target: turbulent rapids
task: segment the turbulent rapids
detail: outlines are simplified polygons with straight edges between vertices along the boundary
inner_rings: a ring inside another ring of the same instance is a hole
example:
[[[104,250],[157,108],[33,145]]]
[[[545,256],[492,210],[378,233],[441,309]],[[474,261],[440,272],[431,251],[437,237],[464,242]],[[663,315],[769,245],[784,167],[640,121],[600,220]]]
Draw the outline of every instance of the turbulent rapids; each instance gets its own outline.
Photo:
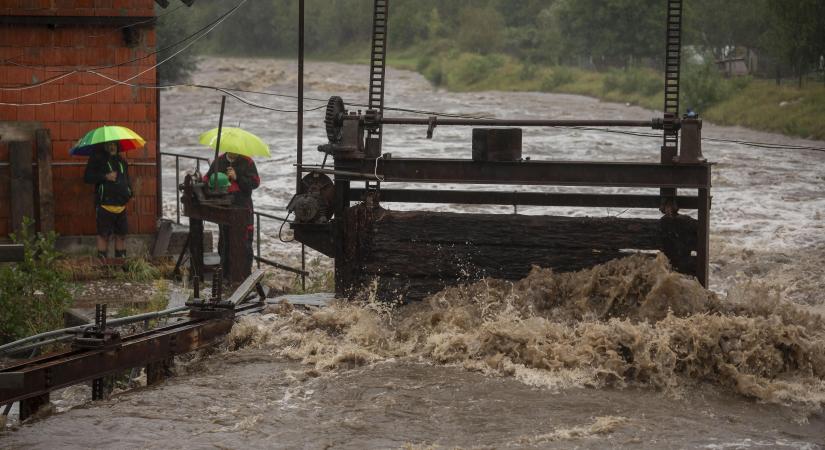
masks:
[[[309,374],[397,359],[459,365],[467,369],[516,378],[526,383],[554,388],[579,386],[598,387],[651,386],[679,396],[693,383],[715,383],[743,395],[765,401],[797,405],[810,412],[819,411],[825,402],[825,320],[782,300],[767,287],[744,285],[723,299],[687,277],[672,272],[665,257],[632,256],[576,273],[557,273],[536,267],[527,277],[515,283],[489,279],[444,290],[419,304],[394,308],[371,300],[368,292],[359,303],[338,303],[326,309],[305,311],[283,304],[264,317],[246,318],[232,330],[231,341],[235,347],[247,345],[268,349],[278,356],[298,360],[308,365]]]
[[[823,153],[759,150],[722,142],[707,142],[704,151],[715,162],[709,290],[669,270],[667,260],[635,256],[577,273],[555,273],[538,268],[520,282],[487,280],[442,291],[421,302],[403,306],[376,302],[368,291],[356,302],[341,302],[320,310],[284,305],[236,325],[226,348],[177,364],[178,375],[159,386],[127,392],[102,402],[86,403],[88,386],[75,386],[53,396],[59,413],[0,436],[0,448],[239,448],[531,448],[822,448],[825,444],[825,276],[825,197],[823,193]],[[390,69],[389,105],[429,110],[520,117],[649,119],[652,111],[575,96],[534,93],[451,93],[434,90],[420,75]],[[277,213],[289,202],[294,185],[294,118],[230,103],[226,121],[256,131],[273,149],[273,159],[259,162],[262,183],[254,201],[260,211]],[[525,135],[525,152],[536,159],[585,160],[604,154],[615,160],[658,160],[660,140],[549,127]],[[166,150],[202,156],[195,136],[216,123],[219,99],[185,87],[162,93],[161,141]],[[210,58],[202,62],[194,83],[286,92],[295,92],[294,63],[279,60]],[[419,128],[403,127],[385,136],[387,149],[393,153],[450,158],[467,158],[468,130],[443,128],[428,142]],[[368,67],[310,61],[306,81],[309,97],[324,99],[345,92],[345,99],[365,99]],[[822,147],[822,143],[706,123],[706,136]],[[588,215],[658,218],[637,210],[523,207],[521,214]],[[301,246],[280,242],[275,232],[262,234],[263,255],[298,266]],[[175,217],[175,160],[165,158],[163,190],[167,217]],[[306,114],[308,144],[326,143],[322,109]],[[438,211],[511,214],[510,207],[438,205]],[[266,96],[248,95],[255,102],[289,109],[295,105]],[[307,158],[320,164],[322,156],[306,151]],[[324,260],[313,272],[330,267]],[[284,126],[272,126],[275,116]]]

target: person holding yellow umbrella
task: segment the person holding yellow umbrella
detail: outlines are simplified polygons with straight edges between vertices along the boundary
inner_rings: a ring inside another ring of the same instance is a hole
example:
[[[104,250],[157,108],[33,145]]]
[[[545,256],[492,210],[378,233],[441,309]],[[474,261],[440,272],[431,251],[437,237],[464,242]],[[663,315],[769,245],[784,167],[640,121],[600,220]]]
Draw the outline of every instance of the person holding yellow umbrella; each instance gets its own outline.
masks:
[[[110,236],[115,235],[115,258],[126,258],[126,236],[128,232],[126,205],[133,195],[128,172],[128,164],[120,153],[144,147],[145,141],[138,134],[128,128],[117,126],[103,126],[87,133],[70,151],[71,156],[90,156],[84,175],[84,182],[95,185],[95,205],[97,236],[97,250],[99,258],[104,259],[108,257],[108,248]]]
[[[244,241],[246,256],[245,260],[240,262],[230,261],[228,245],[229,240],[227,226],[220,226],[218,248],[221,259],[222,272],[226,278],[230,273],[230,264],[243,263],[246,274],[251,271],[253,255],[252,244],[254,228],[254,207],[252,199],[252,191],[260,186],[260,179],[252,156],[271,156],[268,146],[255,135],[239,128],[224,127],[213,129],[202,134],[199,139],[199,143],[224,152],[211,165],[203,180],[215,189],[225,188],[233,196],[233,205],[245,207],[248,211]]]

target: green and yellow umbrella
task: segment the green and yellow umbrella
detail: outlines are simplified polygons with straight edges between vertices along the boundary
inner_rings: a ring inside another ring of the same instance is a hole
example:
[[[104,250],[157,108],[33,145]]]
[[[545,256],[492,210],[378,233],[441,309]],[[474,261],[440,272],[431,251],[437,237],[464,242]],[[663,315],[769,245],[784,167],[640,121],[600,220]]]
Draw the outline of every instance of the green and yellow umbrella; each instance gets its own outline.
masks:
[[[70,154],[74,156],[89,156],[96,146],[108,142],[118,142],[121,151],[124,152],[136,149],[141,148],[145,145],[145,140],[132,130],[128,128],[120,126],[104,126],[88,132],[83,138],[81,138],[74,147],[70,149]]]
[[[224,127],[221,132],[220,141],[220,151],[238,154],[250,157],[259,156],[267,157],[271,156],[269,148],[260,138],[255,135],[240,128],[228,127]],[[198,141],[202,144],[215,149],[218,142],[218,127],[201,134]]]

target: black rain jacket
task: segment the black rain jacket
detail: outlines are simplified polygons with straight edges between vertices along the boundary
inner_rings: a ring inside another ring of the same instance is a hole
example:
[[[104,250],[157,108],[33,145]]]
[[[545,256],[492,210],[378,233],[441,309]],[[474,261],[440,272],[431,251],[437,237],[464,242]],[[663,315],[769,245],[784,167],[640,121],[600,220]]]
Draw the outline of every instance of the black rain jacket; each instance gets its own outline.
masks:
[[[84,175],[84,182],[95,185],[95,205],[102,205],[121,206],[126,205],[133,195],[128,172],[128,164],[120,154],[112,155],[102,149],[96,149],[92,154],[87,164]],[[117,173],[117,177],[115,181],[106,180],[106,175],[113,171]]]

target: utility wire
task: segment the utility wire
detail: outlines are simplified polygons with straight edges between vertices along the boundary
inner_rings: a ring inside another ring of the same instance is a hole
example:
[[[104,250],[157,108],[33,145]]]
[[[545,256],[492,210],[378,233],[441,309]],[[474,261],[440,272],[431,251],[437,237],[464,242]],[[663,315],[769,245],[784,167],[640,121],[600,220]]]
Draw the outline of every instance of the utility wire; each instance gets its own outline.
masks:
[[[706,137],[702,137],[701,141],[724,143],[729,143],[758,148],[781,150],[803,150],[810,151],[825,152],[825,148],[821,147],[792,145],[790,144],[777,144],[758,142],[739,140],[718,138]],[[583,130],[628,135],[641,137],[660,138],[663,136],[659,134],[602,128],[592,127],[556,127],[563,128]]]
[[[205,31],[199,36],[187,44],[182,48],[163,60],[131,77],[114,84],[93,92],[72,98],[47,102],[33,103],[16,103],[0,102],[0,105],[15,106],[42,106],[54,104],[65,103],[74,101],[101,93],[112,89],[120,84],[133,80],[167,62],[186,50],[201,39],[206,36],[249,0],[242,0],[218,21],[214,23]]]
[[[186,5],[182,3],[171,10],[165,11],[158,15],[145,20],[139,21],[116,28],[120,30],[137,26],[143,24],[152,22],[156,22],[160,19],[177,11]],[[88,35],[87,38],[96,38],[104,35]]]
[[[97,72],[92,71],[94,74],[120,85],[125,85],[137,88],[146,89],[169,89],[179,87],[191,87],[203,89],[208,89],[218,91],[230,96],[249,106],[276,112],[289,113],[297,113],[299,110],[288,110],[271,107],[257,103],[233,93],[228,89],[215,86],[192,84],[147,85],[130,83],[118,80]],[[325,108],[326,104],[316,107],[304,111],[313,111]]]
[[[52,69],[47,66],[39,66],[22,64],[9,60],[4,61],[9,64],[32,69],[43,70],[47,72],[59,72],[61,74],[31,85],[17,86],[1,86],[0,90],[5,91],[20,91],[42,86],[59,80],[75,73],[81,73],[99,70],[114,68],[130,64],[150,57],[178,46],[194,38],[196,41],[203,37],[198,35],[213,26],[217,23],[221,22],[236,11],[246,0],[242,0],[232,8],[217,18],[186,37],[174,43],[141,56],[124,62],[101,66],[82,68],[84,67],[76,67],[70,70],[62,69]]]

